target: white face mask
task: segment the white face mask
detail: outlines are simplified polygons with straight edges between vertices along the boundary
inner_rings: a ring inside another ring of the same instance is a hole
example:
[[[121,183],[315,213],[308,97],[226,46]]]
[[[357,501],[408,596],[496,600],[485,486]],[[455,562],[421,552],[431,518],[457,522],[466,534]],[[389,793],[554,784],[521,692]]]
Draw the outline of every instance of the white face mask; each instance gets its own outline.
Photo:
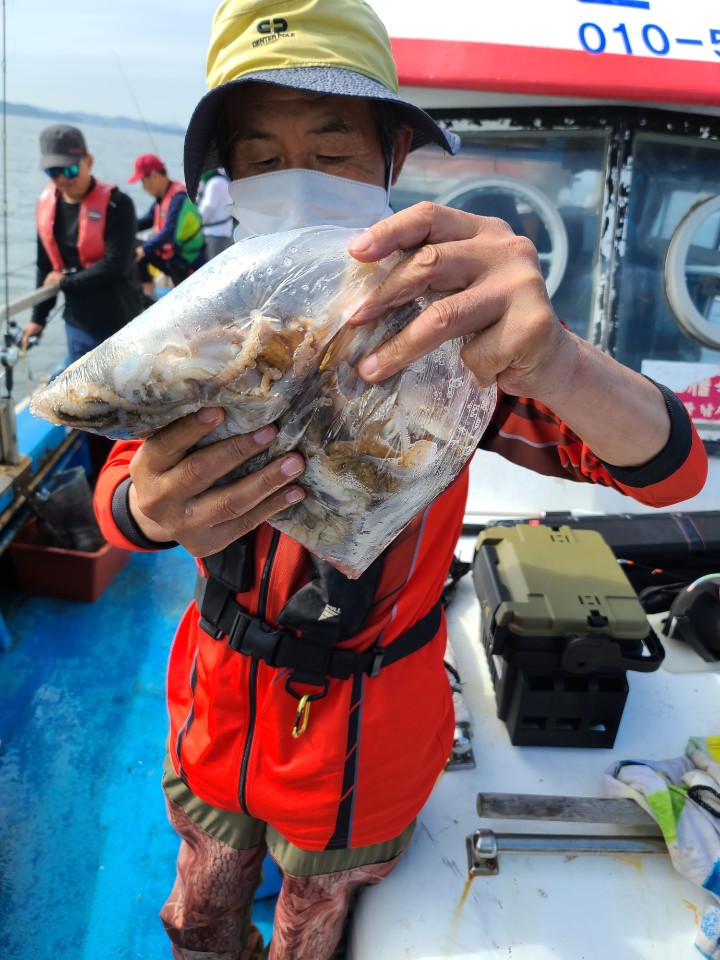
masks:
[[[292,168],[233,181],[228,185],[232,202],[226,209],[238,222],[234,232],[235,242],[250,236],[257,236],[306,227],[329,225],[360,229],[370,226],[391,214],[388,192],[385,188],[311,170]]]

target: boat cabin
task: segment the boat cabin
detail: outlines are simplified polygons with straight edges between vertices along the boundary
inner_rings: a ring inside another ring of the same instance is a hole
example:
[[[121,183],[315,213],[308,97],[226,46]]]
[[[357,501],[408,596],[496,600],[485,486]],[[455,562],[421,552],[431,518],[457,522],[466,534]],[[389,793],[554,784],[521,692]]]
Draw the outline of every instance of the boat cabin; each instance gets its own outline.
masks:
[[[710,5],[697,1],[680,7],[669,0],[510,0],[483,12],[469,0],[453,3],[444,17],[436,6],[415,6],[411,12],[398,0],[379,0],[374,5],[389,29],[403,93],[461,136],[462,150],[452,159],[435,146],[412,152],[391,197],[394,210],[425,198],[484,215],[498,216],[535,242],[555,311],[569,327],[631,367],[668,385],[685,401],[713,459],[711,477],[704,492],[682,508],[711,509],[719,478],[717,457],[720,435],[720,23]],[[469,510],[476,518],[565,510],[618,512],[627,509],[627,500],[613,491],[536,477],[528,484],[522,471],[483,453],[474,459],[475,484]]]

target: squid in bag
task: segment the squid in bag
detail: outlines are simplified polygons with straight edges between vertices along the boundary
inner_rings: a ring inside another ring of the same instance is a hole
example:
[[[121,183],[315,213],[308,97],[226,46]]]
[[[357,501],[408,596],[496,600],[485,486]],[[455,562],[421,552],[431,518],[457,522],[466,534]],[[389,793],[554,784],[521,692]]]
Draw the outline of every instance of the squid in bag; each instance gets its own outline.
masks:
[[[113,438],[145,438],[179,418],[205,407],[224,407],[224,422],[202,441],[203,445],[275,422],[280,430],[273,447],[224,479],[240,476],[293,448],[306,458],[306,470],[299,480],[308,493],[306,499],[271,518],[269,522],[351,577],[358,577],[415,515],[450,484],[474,451],[495,407],[496,390],[477,388],[460,358],[461,340],[451,341],[382,383],[367,384],[354,369],[362,357],[396,333],[429,303],[425,297],[391,310],[373,324],[355,328],[344,324],[404,254],[394,254],[375,264],[358,264],[346,250],[356,231],[327,226],[251,238],[224,251],[108,340],[80,359],[34,396],[30,408],[34,416]]]

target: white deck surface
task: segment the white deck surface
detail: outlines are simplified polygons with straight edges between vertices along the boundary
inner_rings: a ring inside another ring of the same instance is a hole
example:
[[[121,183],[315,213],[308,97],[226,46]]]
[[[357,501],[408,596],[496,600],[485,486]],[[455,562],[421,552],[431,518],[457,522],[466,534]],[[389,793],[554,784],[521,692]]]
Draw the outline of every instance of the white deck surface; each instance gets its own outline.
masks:
[[[591,824],[548,824],[541,821],[499,821],[480,819],[475,810],[478,791],[577,796],[603,796],[603,771],[615,761],[628,758],[660,760],[683,755],[688,737],[720,733],[720,669],[710,669],[678,642],[666,639],[667,661],[656,673],[628,673],[630,691],[615,744],[611,749],[512,747],[505,724],[497,719],[495,697],[479,635],[479,608],[470,574],[462,580],[448,611],[450,634],[468,708],[472,714],[475,769],[443,773],[421,815],[411,846],[388,881],[363,893],[356,911],[348,955],[351,960],[500,960],[681,960],[700,957],[693,945],[697,925],[705,909],[707,894],[675,871],[668,856],[554,855],[499,854],[499,875],[468,879],[465,837],[480,828],[509,833],[566,832],[631,834],[634,830]],[[463,559],[471,558],[473,542],[462,543]]]

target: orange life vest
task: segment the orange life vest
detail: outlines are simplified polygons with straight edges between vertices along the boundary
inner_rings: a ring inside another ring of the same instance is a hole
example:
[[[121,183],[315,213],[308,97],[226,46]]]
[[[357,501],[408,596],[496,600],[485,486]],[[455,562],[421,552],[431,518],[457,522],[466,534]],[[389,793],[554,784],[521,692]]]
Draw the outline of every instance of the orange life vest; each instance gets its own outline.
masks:
[[[452,485],[411,522],[364,577],[352,582],[335,570],[318,577],[318,563],[300,544],[263,523],[246,541],[246,556],[237,545],[215,564],[213,577],[235,587],[239,563],[246,575],[233,599],[250,617],[253,645],[283,628],[290,640],[314,637],[337,614],[342,622],[332,640],[333,660],[366,658],[368,669],[341,679],[333,669],[324,689],[304,684],[296,669],[263,656],[236,651],[222,634],[215,639],[201,623],[196,603],[188,608],[175,637],[168,670],[168,700],[171,727],[169,745],[174,766],[196,795],[218,808],[246,812],[273,825],[285,837],[303,849],[336,849],[374,844],[398,836],[418,814],[450,754],[454,725],[451,691],[443,664],[447,630],[438,603],[461,529],[468,482],[466,468]],[[383,664],[382,651],[405,639],[422,620],[432,626],[429,640],[399,659]],[[317,612],[303,621],[298,598],[316,592],[309,606]],[[304,693],[314,695],[306,717],[298,698]],[[203,579],[209,568],[200,561]],[[306,718],[307,729],[297,735]]]
[[[285,688],[294,669],[283,654],[274,667],[262,648],[279,629],[305,637],[311,618],[286,617],[301,592],[312,586],[317,570],[312,557],[296,542],[263,523],[238,546],[200,564],[202,573],[225,583],[232,595],[231,611],[242,606],[255,655],[239,652],[227,642],[235,624],[215,639],[200,623],[197,603],[190,604],[177,630],[168,668],[169,747],[174,767],[198,796],[221,809],[245,811],[267,822],[298,847],[311,850],[372,844],[397,837],[419,812],[450,754],[454,725],[450,688],[443,664],[447,628],[442,617],[432,640],[401,659],[346,679],[330,678],[326,694],[311,702],[306,732],[293,738],[300,702]],[[335,648],[363,656],[389,647],[427,617],[440,596],[461,529],[468,484],[467,466],[454,483],[416,517],[384,552],[372,583],[357,580],[360,614],[337,639]],[[673,473],[651,477],[645,486],[615,479],[582,441],[551,411],[533,399],[500,395],[497,410],[480,445],[543,474],[600,483],[652,506],[666,506],[695,495],[706,479],[707,459],[700,439],[687,417],[674,433]],[[95,504],[102,531],[116,546],[138,549],[116,526],[112,505],[119,484],[129,482],[129,466],[141,441],[119,441],[112,450],[95,489]],[[335,589],[330,583],[325,603],[336,608]],[[326,612],[316,604],[315,627]]]
[[[163,197],[156,201],[153,213],[153,228],[156,235],[164,228],[167,218],[172,198],[177,194],[186,192],[185,184],[181,182],[171,180],[168,189]],[[166,243],[157,251],[157,255],[164,260],[171,259],[175,250],[175,245],[172,243]]]
[[[81,264],[85,268],[100,260],[105,255],[105,231],[109,201],[115,185],[96,180],[92,188],[80,202],[77,246]],[[54,227],[59,191],[51,184],[47,184],[39,199],[36,215],[37,230],[41,242],[47,253],[54,270],[61,271],[66,268],[54,232]]]

